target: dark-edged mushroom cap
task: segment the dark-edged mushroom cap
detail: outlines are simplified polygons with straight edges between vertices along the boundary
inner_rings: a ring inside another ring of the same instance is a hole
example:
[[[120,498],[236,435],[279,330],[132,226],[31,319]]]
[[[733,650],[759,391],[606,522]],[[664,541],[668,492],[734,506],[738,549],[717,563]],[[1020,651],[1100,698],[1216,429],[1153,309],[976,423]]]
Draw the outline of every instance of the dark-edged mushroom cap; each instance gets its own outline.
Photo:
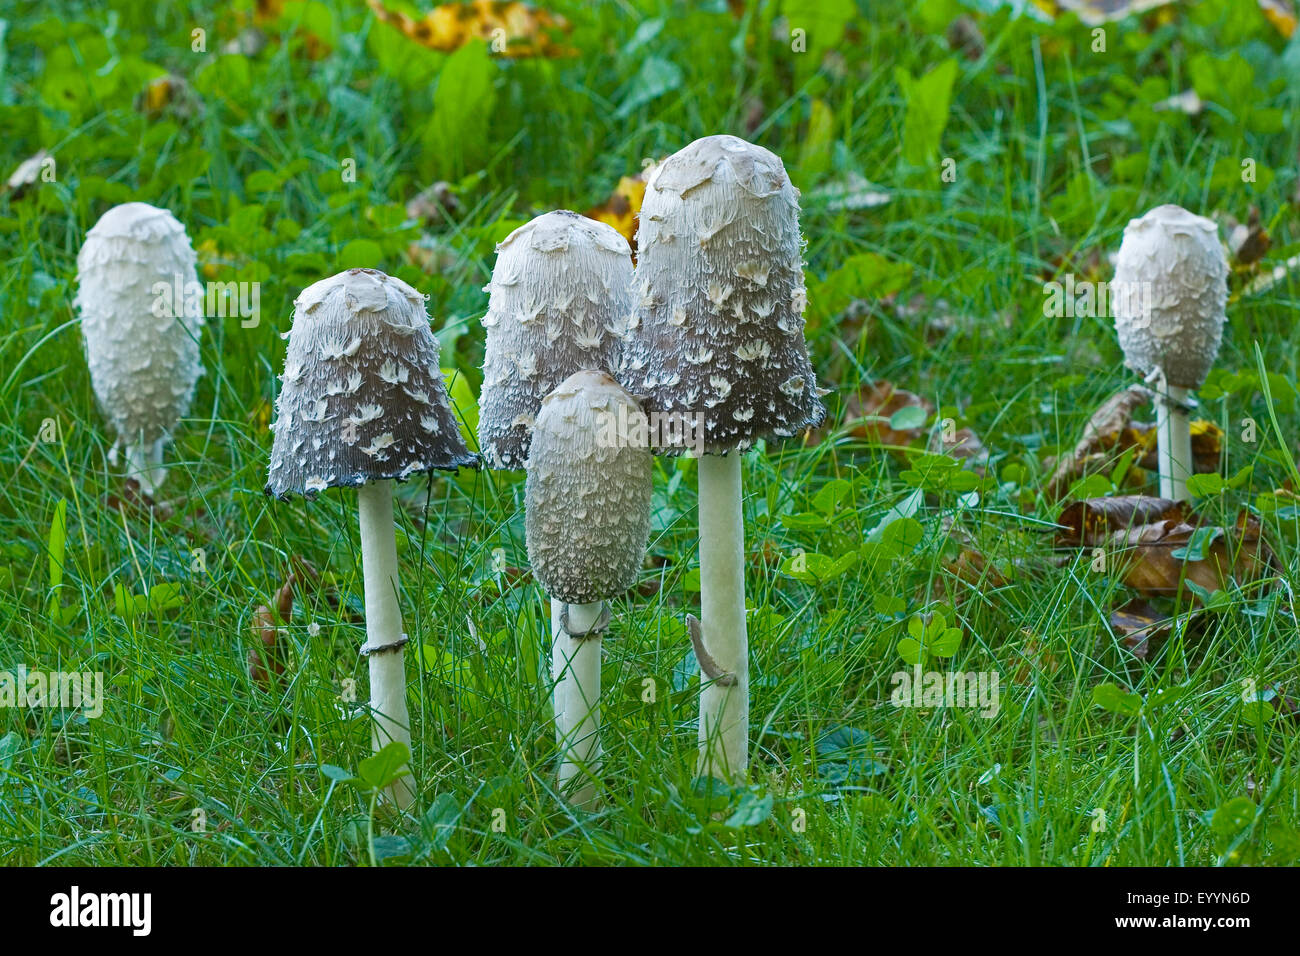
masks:
[[[467,450],[448,401],[440,370],[438,342],[431,332],[424,296],[400,280],[373,269],[351,269],[311,285],[297,297],[277,409],[267,493],[282,498],[294,493],[312,495],[328,487],[358,486],[369,481],[406,478],[417,472],[477,466],[477,458]]]
[[[629,390],[643,398],[647,411],[687,416],[704,424],[704,451],[716,454],[749,447],[757,438],[788,438],[822,422],[825,414],[803,337],[805,300],[798,195],[776,154],[731,135],[700,138],[660,164],[650,178],[641,211],[637,240],[639,255],[634,286],[640,320],[626,344],[620,377]]]
[[[594,368],[616,369],[625,336],[636,319],[631,299],[632,264],[628,242],[610,226],[563,209],[539,216],[514,231],[497,248],[498,257],[489,285],[489,309],[482,321],[487,331],[483,384],[479,399],[479,446],[491,467],[521,469],[528,458],[531,429],[544,396],[575,371]]]
[[[603,371],[583,370],[571,376],[544,398],[533,433],[526,482],[526,541],[530,563],[537,578],[552,598],[573,604],[584,604],[617,596],[633,585],[642,563],[650,529],[653,460],[650,448],[627,433],[627,424],[641,414],[636,400]]]
[[[1118,338],[1128,366],[1145,375],[1160,367],[1170,385],[1197,389],[1204,381],[1217,357],[1226,316],[1228,262],[1214,222],[1178,206],[1166,203],[1127,223],[1116,262],[1115,278],[1111,292]]]

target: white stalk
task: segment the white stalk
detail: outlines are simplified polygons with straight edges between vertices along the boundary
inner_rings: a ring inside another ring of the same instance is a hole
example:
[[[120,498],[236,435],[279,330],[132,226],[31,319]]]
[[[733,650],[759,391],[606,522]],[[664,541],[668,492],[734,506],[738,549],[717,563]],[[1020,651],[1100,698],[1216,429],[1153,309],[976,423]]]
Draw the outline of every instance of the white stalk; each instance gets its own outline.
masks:
[[[360,532],[363,564],[367,642],[368,656],[371,702],[374,721],[372,739],[373,749],[377,751],[391,741],[400,741],[410,748],[411,742],[402,641],[404,637],[398,594],[399,583],[391,479],[363,484],[358,490]],[[415,799],[411,777],[405,776],[389,787],[385,794],[402,810]]]
[[[702,641],[719,672],[735,679],[712,680],[702,671],[699,730],[700,752],[699,773],[734,782],[743,782],[748,762],[748,652],[745,613],[744,556],[744,534],[742,504],[741,453],[734,451],[725,456],[705,455],[698,460],[701,607]]]
[[[136,478],[143,493],[153,497],[165,479],[167,472],[162,466],[164,441],[160,439],[151,443],[130,443],[125,445],[124,456],[127,476]]]
[[[574,638],[569,632],[586,632],[600,619],[604,604],[600,601],[584,604],[569,604],[552,598],[551,605],[552,629],[552,675],[554,682],[554,707],[557,739],[563,751],[558,777],[560,789],[575,806],[587,808],[595,803],[596,789],[590,777],[599,775],[601,752],[600,742],[601,640],[598,635],[587,638]],[[567,605],[569,631],[564,628],[561,618]]]
[[[1192,473],[1192,453],[1189,415],[1187,409],[1189,389],[1167,385],[1161,380],[1158,384],[1156,403],[1157,415],[1158,460],[1161,496],[1174,501],[1190,500],[1185,483]]]

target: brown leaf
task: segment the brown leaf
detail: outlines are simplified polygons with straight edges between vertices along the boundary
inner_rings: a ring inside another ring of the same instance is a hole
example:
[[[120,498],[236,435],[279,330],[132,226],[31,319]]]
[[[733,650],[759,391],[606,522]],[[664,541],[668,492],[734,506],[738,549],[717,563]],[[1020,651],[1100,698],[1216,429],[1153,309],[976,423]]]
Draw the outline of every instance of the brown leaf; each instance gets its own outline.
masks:
[[[490,52],[510,58],[546,57],[550,58],[576,56],[578,51],[557,41],[560,34],[570,32],[571,27],[563,17],[521,2],[505,2],[501,0],[473,0],[461,3],[445,3],[435,7],[418,20],[403,12],[387,9],[380,0],[366,0],[378,19],[392,26],[408,38],[429,49],[444,52],[454,52],[473,38],[480,38],[488,44]]]
[[[1174,551],[1186,547],[1198,529],[1196,525],[1174,518],[1114,532],[1107,548],[1108,560],[1115,562],[1121,570],[1123,583],[1145,596],[1174,595],[1180,591],[1184,582],[1189,581],[1210,592],[1226,588],[1233,580],[1240,583],[1258,579],[1268,567],[1272,557],[1262,541],[1260,521],[1252,515],[1244,512],[1231,532],[1226,529],[1209,545],[1203,548],[1204,557],[1198,561],[1174,556]]]
[[[952,432],[951,441],[946,439],[944,429],[940,428],[933,431],[928,442],[927,451],[944,454],[969,462],[972,471],[982,476],[989,457],[988,451],[974,431],[968,427],[963,427]]]
[[[1116,533],[1123,534],[1132,529],[1167,519],[1181,521],[1184,511],[1183,506],[1169,499],[1140,495],[1101,498],[1092,498],[1071,504],[1064,508],[1056,522],[1065,528],[1057,532],[1056,543],[1062,547],[1093,547],[1104,544]]]
[[[185,79],[179,75],[169,74],[153,79],[135,96],[134,109],[150,117],[158,117],[165,113],[183,119],[202,115],[204,108],[203,102]]]
[[[857,392],[849,396],[845,403],[844,420],[852,425],[850,432],[852,436],[885,446],[899,456],[905,458],[907,447],[924,436],[927,430],[923,427],[894,430],[890,424],[891,417],[903,407],[915,406],[924,409],[928,416],[934,412],[934,406],[924,398],[908,391],[900,389],[886,379],[863,383]]]
[[[275,593],[270,603],[259,605],[253,614],[250,626],[253,633],[254,643],[247,653],[248,676],[261,689],[270,690],[275,679],[283,675],[286,668],[287,648],[280,628],[291,621],[295,592],[301,582],[314,582],[319,580],[319,574],[311,564],[300,557],[294,556],[290,561],[292,568],[284,583]]]
[[[406,212],[408,217],[419,220],[431,225],[445,221],[461,212],[461,205],[453,190],[451,184],[445,181],[438,181],[419,193],[406,204]]]
[[[1135,409],[1152,402],[1153,393],[1142,385],[1132,385],[1112,395],[1092,415],[1085,427],[1083,436],[1070,454],[1062,457],[1058,462],[1048,486],[1048,495],[1054,498],[1059,498],[1073,481],[1085,474],[1103,458],[1105,464],[1112,465],[1124,450],[1141,441],[1128,431]]]
[[[952,21],[947,30],[946,37],[950,50],[963,53],[968,60],[979,60],[985,50],[985,39],[976,21],[968,14],[962,14]]]
[[[1172,621],[1165,617],[1148,603],[1140,599],[1133,599],[1111,612],[1109,620],[1110,626],[1121,638],[1125,646],[1139,659],[1147,659],[1152,641],[1166,637],[1170,633]]]
[[[1271,246],[1271,240],[1267,232],[1261,225],[1259,207],[1251,206],[1246,224],[1238,224],[1229,231],[1228,243],[1237,264],[1243,266],[1251,265],[1262,259]]]

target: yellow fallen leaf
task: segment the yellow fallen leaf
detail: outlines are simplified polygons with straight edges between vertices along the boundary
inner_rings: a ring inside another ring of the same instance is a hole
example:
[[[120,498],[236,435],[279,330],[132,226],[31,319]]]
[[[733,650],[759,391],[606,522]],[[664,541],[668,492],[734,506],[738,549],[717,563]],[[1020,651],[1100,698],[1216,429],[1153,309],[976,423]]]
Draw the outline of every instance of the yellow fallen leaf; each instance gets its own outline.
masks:
[[[404,35],[428,49],[444,52],[456,51],[472,38],[484,39],[492,53],[511,58],[575,56],[578,51],[556,42],[555,35],[572,29],[563,17],[515,0],[471,0],[467,2],[440,4],[418,19],[400,11],[387,9],[380,0],[366,0],[378,19],[396,28]]]

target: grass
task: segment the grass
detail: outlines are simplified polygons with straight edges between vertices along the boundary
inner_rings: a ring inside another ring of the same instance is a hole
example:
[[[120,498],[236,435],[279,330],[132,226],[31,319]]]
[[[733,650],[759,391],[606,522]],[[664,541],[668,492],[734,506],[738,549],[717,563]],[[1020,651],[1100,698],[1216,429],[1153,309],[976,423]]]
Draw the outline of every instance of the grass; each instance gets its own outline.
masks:
[[[1300,855],[1297,725],[1281,697],[1297,694],[1296,509],[1267,509],[1267,494],[1296,474],[1295,278],[1252,294],[1236,276],[1223,349],[1201,405],[1225,430],[1223,474],[1254,466],[1248,481],[1201,506],[1229,524],[1242,506],[1259,509],[1278,557],[1266,580],[1229,587],[1221,605],[1137,659],[1107,621],[1131,593],[1083,553],[1052,563],[1048,458],[1073,446],[1095,406],[1129,381],[1108,318],[1046,316],[1042,282],[1066,274],[1103,280],[1126,220],[1164,201],[1238,218],[1257,205],[1273,239],[1265,270],[1296,254],[1297,52],[1249,3],[1207,2],[1106,28],[1106,53],[1079,21],[976,14],[985,49],[969,57],[951,51],[944,31],[966,8],[951,0],[872,3],[845,28],[830,4],[680,4],[647,0],[555,5],[571,22],[576,57],[495,62],[476,44],[452,55],[423,51],[354,3],[287,4],[257,58],[214,52],[239,31],[238,5],[49,2],[0,28],[0,113],[7,171],[44,146],[58,174],[0,205],[0,670],[100,670],[108,687],[102,717],[49,708],[0,708],[0,859],[11,864],[611,864],[1172,865],[1294,862]],[[751,786],[712,793],[693,780],[698,679],[682,618],[698,606],[693,463],[657,461],[654,532],[641,590],[616,603],[616,631],[604,644],[606,787],[596,815],[574,815],[554,793],[544,596],[525,573],[521,474],[471,473],[403,486],[399,520],[419,814],[400,820],[346,778],[369,753],[362,635],[355,494],[334,491],[309,504],[264,498],[270,415],[293,298],[308,283],[352,265],[379,266],[425,291],[466,418],[473,419],[493,243],[535,213],[596,205],[642,162],[716,131],[737,132],[780,153],[804,196],[810,347],[833,415],[824,434],[745,458],[754,755]],[[106,207],[132,198],[167,206],[186,224],[213,279],[260,282],[261,322],[211,318],[201,345],[207,375],[168,455],[174,514],[109,507],[123,493],[89,383],[72,301],[79,242]],[[929,482],[847,419],[845,405],[864,382],[885,378],[979,433],[991,457],[976,499]],[[936,609],[962,633],[956,653],[932,669],[999,674],[999,712],[890,704],[910,620]],[[269,692],[249,679],[250,622],[300,557],[322,572],[284,626],[289,666]],[[436,178],[452,182],[461,210],[428,231],[437,266],[427,274],[404,255],[421,234],[401,205]],[[136,92],[163,70],[186,76],[203,111],[146,115],[132,105]],[[839,209],[818,190],[854,172],[890,193],[887,205]],[[1189,87],[1207,104],[1196,117],[1153,107]],[[914,521],[882,546],[868,535],[901,506]],[[1266,709],[1243,703],[1243,680],[1281,692]],[[801,549],[811,568],[848,564],[826,581],[791,573]],[[1137,695],[1106,709],[1092,695],[1106,683]],[[953,58],[951,97],[927,72]],[[960,552],[983,554],[983,572],[958,574]],[[1246,417],[1260,423],[1256,442],[1239,441]],[[205,29],[208,53],[192,53],[194,28]],[[806,29],[807,53],[790,50],[795,29]]]

